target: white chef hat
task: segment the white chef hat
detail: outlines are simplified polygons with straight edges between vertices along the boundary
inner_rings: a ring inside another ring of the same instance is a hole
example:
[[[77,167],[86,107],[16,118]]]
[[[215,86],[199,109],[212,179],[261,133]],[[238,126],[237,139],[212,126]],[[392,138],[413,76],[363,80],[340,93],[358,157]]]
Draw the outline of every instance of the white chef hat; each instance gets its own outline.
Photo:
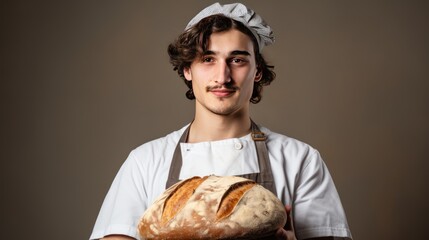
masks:
[[[273,33],[271,27],[267,25],[265,21],[251,9],[240,3],[227,4],[223,5],[216,3],[207,7],[197,14],[188,24],[185,29],[186,30],[190,28],[196,24],[201,20],[206,17],[217,14],[222,14],[225,16],[240,22],[244,24],[254,35],[258,43],[260,53],[264,47],[274,43],[274,38]]]

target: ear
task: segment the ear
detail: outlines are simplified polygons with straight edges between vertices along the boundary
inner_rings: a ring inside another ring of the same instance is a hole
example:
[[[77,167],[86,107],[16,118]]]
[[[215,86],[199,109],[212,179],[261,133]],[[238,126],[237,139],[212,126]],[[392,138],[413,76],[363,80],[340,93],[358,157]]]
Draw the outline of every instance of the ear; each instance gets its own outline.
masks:
[[[191,81],[192,79],[192,73],[190,67],[187,67],[183,69],[183,72],[186,80]]]
[[[259,82],[262,78],[262,72],[259,67],[258,69],[257,67],[257,73],[256,73],[254,81],[257,82]]]

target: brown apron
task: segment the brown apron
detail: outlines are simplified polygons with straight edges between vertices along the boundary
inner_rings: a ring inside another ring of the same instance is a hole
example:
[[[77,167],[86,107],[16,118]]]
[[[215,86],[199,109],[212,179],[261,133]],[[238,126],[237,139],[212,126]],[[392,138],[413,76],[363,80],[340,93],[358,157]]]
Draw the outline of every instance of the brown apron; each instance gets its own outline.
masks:
[[[253,173],[249,174],[239,175],[238,176],[250,179],[261,185],[276,195],[276,190],[268,153],[265,141],[266,139],[265,133],[261,132],[257,125],[251,120],[252,135],[256,148],[260,173]],[[181,154],[180,143],[185,143],[188,138],[189,131],[190,125],[184,132],[176,146],[172,161],[170,168],[169,175],[167,181],[166,188],[168,188],[179,181],[179,177],[182,165],[182,158]]]

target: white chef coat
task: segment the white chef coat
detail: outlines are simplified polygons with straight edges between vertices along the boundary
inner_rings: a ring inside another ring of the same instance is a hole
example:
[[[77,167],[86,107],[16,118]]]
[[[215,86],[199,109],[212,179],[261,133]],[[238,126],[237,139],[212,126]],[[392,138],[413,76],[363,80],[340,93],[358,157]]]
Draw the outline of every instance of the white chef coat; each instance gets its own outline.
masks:
[[[351,237],[345,214],[336,189],[327,168],[317,150],[306,144],[295,139],[273,132],[266,128],[260,127],[267,137],[266,142],[278,197],[285,204],[292,205],[295,233],[298,239],[325,236]],[[111,234],[121,234],[140,239],[137,229],[137,225],[144,212],[151,204],[165,189],[170,166],[175,148],[187,125],[181,129],[163,137],[144,144],[132,151],[118,172],[104,201],[90,239],[98,239]],[[258,173],[259,169],[255,145],[250,134],[243,137],[208,142],[194,143],[180,143],[183,163],[179,179],[185,179],[189,177],[214,174],[219,176]]]

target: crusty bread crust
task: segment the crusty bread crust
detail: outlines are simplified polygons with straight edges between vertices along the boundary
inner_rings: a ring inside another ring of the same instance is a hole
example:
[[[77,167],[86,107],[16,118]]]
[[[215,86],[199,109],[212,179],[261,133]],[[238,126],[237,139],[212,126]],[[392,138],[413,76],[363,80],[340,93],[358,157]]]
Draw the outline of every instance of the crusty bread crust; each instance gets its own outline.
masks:
[[[209,176],[204,178],[196,177],[181,181],[165,191],[144,214],[138,228],[142,239],[174,239],[178,240],[191,239],[260,239],[274,234],[276,230],[284,226],[286,222],[286,215],[284,207],[280,200],[268,190],[250,180],[239,177],[229,177]]]

